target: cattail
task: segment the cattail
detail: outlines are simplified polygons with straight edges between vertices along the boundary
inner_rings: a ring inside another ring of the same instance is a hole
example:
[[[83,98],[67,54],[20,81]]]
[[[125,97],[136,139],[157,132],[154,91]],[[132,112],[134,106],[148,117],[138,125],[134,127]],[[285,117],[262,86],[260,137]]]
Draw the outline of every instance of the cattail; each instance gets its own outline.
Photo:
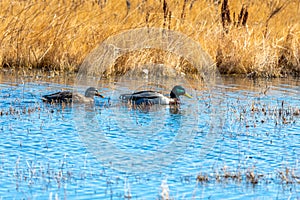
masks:
[[[243,27],[244,25],[245,27],[248,18],[248,14],[247,7],[243,5],[242,9],[241,10],[239,15],[238,20],[237,26],[240,26],[241,23]]]
[[[171,24],[172,12],[170,10],[169,15],[168,29],[170,30],[171,28]]]
[[[149,27],[149,19],[150,15],[149,11],[147,11],[146,16],[146,23],[148,29]]]
[[[126,0],[127,14],[129,13],[131,6],[131,4],[129,0]]]
[[[164,0],[163,3],[163,8],[164,16],[164,20],[163,27],[167,26],[166,25],[166,23],[168,15],[169,10],[168,7],[166,0]]]
[[[228,0],[224,0],[221,7],[221,16],[223,29],[224,29],[227,34],[228,32],[228,25],[231,23],[230,12],[228,4]]]
[[[181,15],[181,17],[182,21],[185,17],[185,11],[186,5],[188,1],[189,0],[184,0],[184,2]]]

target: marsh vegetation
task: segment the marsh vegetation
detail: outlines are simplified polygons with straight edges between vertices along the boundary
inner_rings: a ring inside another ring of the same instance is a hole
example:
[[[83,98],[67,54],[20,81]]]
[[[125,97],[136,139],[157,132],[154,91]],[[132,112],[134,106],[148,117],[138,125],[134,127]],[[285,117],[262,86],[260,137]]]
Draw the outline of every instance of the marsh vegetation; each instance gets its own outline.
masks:
[[[299,22],[300,4],[298,0],[275,0],[269,1],[257,0],[246,2],[222,0],[208,0],[204,1],[190,0],[175,1],[161,0],[152,0],[142,1],[138,0],[116,1],[72,1],[68,0],[38,1],[33,0],[25,1],[16,1],[2,0],[0,4],[1,13],[0,38],[0,67],[5,68],[12,68],[25,69],[38,68],[47,70],[76,72],[83,60],[91,50],[108,37],[126,30],[141,27],[159,27],[182,32],[201,44],[203,48],[214,60],[222,74],[242,74],[251,77],[283,77],[289,75],[299,76],[300,66],[300,44],[299,40],[300,32]]]

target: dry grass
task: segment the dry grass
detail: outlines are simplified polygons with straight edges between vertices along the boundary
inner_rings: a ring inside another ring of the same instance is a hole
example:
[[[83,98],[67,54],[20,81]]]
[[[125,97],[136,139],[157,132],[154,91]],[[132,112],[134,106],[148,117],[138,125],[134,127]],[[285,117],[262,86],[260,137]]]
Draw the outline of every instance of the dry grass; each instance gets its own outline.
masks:
[[[37,68],[71,72],[76,71],[88,53],[109,36],[131,28],[144,27],[162,27],[181,32],[200,42],[204,50],[208,52],[214,60],[222,73],[231,74],[246,74],[250,76],[277,77],[288,75],[299,75],[300,69],[300,43],[299,39],[300,33],[300,0],[274,0],[270,1],[258,0],[247,1],[205,0],[182,0],[178,1],[162,0],[134,0],[110,1],[106,0],[92,1],[48,0],[38,1],[32,0],[20,1],[1,0],[0,5],[0,18],[1,22],[0,29],[0,67],[28,68]]]

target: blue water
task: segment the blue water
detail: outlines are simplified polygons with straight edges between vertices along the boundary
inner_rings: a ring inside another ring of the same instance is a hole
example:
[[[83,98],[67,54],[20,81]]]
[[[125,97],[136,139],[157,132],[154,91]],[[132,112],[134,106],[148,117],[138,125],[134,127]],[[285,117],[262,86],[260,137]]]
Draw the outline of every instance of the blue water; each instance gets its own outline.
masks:
[[[178,112],[172,112],[169,107],[159,107],[149,111],[130,109],[124,105],[118,104],[118,100],[113,98],[114,93],[108,87],[101,90],[107,98],[97,99],[94,106],[65,106],[44,104],[40,99],[42,95],[73,88],[72,84],[64,83],[60,84],[50,80],[9,80],[0,82],[0,153],[0,198],[21,199],[125,199],[129,196],[133,199],[161,199],[168,194],[171,199],[300,199],[300,171],[299,167],[300,145],[300,118],[296,110],[300,108],[299,99],[299,80],[279,80],[255,82],[250,80],[226,79],[216,97],[205,90],[198,91],[198,96],[191,100],[182,97],[184,103]],[[223,127],[216,133],[211,133],[211,126],[217,126],[221,117]],[[225,178],[225,174],[240,174],[240,179]],[[247,178],[252,172],[257,179],[257,183],[253,183]],[[208,178],[208,181],[196,181],[199,174]],[[270,87],[266,92],[265,84]],[[282,178],[281,173],[288,178]]]

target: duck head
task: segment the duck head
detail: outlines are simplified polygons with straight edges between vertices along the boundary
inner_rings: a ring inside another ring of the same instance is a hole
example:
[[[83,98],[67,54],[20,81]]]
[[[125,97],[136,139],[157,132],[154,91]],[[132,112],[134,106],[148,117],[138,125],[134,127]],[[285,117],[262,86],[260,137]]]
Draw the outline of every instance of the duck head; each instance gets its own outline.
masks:
[[[89,87],[86,91],[85,93],[85,97],[94,98],[92,97],[97,96],[103,98],[105,97],[99,93],[97,89],[93,87]]]
[[[189,97],[187,98],[192,98],[192,96],[187,93],[186,92],[184,88],[182,86],[178,85],[174,87],[173,88],[170,94],[170,97],[174,99],[179,99],[179,96],[183,95],[184,96]]]

